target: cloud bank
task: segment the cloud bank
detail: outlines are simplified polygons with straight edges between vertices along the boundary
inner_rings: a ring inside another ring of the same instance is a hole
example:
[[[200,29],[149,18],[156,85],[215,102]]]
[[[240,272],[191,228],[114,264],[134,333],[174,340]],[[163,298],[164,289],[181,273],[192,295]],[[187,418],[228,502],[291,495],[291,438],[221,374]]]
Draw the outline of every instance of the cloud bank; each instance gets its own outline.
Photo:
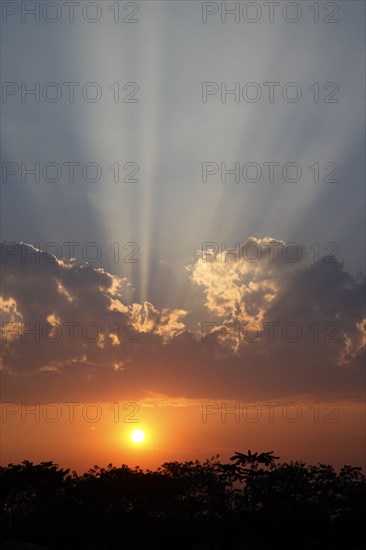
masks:
[[[9,250],[9,245],[2,244],[3,277],[2,288],[2,380],[4,401],[64,401],[140,399],[152,394],[207,400],[220,398],[244,400],[273,399],[288,396],[311,396],[315,398],[362,398],[364,374],[363,365],[366,322],[363,307],[363,281],[357,280],[345,271],[343,264],[329,256],[313,264],[304,253],[299,261],[291,262],[282,254],[285,243],[269,237],[261,239],[252,237],[240,246],[261,249],[261,257],[254,262],[242,254],[236,256],[229,251],[202,255],[188,269],[191,282],[201,288],[206,300],[199,327],[190,322],[190,312],[182,309],[158,308],[149,302],[131,303],[130,297],[133,291],[127,279],[114,276],[106,271],[75,261],[60,261],[23,243]]]

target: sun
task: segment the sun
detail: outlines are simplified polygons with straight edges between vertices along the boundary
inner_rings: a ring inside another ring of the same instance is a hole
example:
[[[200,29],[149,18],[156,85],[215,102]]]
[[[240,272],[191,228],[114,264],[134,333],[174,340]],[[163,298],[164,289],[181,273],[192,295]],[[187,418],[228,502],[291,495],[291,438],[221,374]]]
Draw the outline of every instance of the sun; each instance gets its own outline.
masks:
[[[143,442],[145,438],[145,434],[143,430],[137,429],[138,430],[134,430],[131,434],[131,438],[134,443],[139,444]]]

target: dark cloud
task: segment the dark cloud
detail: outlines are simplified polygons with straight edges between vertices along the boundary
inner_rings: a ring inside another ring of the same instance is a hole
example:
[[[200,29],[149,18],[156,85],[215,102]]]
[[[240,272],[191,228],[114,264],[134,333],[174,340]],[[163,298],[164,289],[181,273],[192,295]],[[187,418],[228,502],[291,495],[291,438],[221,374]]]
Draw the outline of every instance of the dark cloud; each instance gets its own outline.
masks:
[[[150,303],[126,305],[131,290],[127,281],[90,266],[56,260],[52,256],[39,254],[29,245],[23,244],[13,249],[14,255],[3,256],[2,315],[3,342],[2,375],[4,401],[66,401],[138,399],[150,393],[186,398],[255,400],[305,395],[317,398],[360,398],[363,391],[363,342],[365,331],[363,304],[363,282],[357,281],[345,271],[342,263],[323,261],[312,264],[305,262],[292,266],[277,259],[269,267],[268,258],[257,264],[221,262],[202,263],[202,257],[191,268],[192,280],[202,286],[207,298],[207,307],[202,313],[202,323],[208,323],[206,342],[202,341],[201,332],[189,328],[189,315],[185,310],[157,309]],[[39,322],[39,343],[32,334],[24,335],[24,329],[34,329]]]

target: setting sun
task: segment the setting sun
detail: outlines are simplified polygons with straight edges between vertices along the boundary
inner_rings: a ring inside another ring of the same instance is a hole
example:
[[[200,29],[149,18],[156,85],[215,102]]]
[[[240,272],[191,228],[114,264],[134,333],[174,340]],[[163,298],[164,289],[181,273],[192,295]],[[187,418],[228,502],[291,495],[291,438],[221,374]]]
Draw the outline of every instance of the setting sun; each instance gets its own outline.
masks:
[[[145,434],[143,430],[137,429],[138,430],[134,430],[131,435],[131,438],[133,442],[139,444],[143,442],[145,438]]]

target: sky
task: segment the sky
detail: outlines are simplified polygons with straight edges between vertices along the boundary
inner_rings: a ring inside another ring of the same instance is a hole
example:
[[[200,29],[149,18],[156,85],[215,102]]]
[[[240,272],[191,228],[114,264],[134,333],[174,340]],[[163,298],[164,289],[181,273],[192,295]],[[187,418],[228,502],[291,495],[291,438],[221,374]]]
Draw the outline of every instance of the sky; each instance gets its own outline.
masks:
[[[365,464],[364,354],[365,144],[365,4],[359,1],[270,3],[256,2],[143,1],[135,2],[75,2],[2,2],[1,112],[2,124],[1,234],[2,302],[2,462],[51,460],[78,469],[115,462],[154,468],[165,460],[231,456],[235,450],[273,450],[282,458],[341,464]],[[132,444],[129,434],[138,427],[147,435],[142,445]]]

